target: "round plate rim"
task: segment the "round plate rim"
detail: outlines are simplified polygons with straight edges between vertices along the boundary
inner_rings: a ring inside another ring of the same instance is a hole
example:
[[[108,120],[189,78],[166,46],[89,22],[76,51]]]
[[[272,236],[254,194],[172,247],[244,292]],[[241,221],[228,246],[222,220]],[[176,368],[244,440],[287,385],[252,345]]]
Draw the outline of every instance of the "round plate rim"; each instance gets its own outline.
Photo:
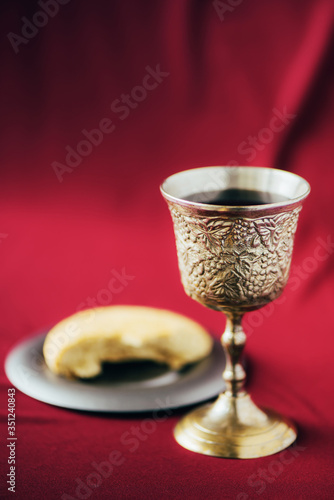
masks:
[[[5,361],[5,372],[10,382],[20,391],[36,400],[59,407],[73,410],[108,413],[140,413],[168,408],[175,409],[206,401],[218,395],[224,388],[222,373],[225,363],[225,358],[221,344],[217,339],[213,338],[213,348],[211,354],[206,358],[193,365],[193,372],[173,383],[140,391],[138,397],[138,390],[132,392],[128,390],[116,391],[110,386],[96,388],[81,381],[71,381],[53,374],[47,368],[42,357],[42,346],[47,332],[44,332],[23,340],[15,345],[8,354]],[[135,397],[132,404],[126,401],[129,396]],[[35,353],[35,360],[31,353]]]

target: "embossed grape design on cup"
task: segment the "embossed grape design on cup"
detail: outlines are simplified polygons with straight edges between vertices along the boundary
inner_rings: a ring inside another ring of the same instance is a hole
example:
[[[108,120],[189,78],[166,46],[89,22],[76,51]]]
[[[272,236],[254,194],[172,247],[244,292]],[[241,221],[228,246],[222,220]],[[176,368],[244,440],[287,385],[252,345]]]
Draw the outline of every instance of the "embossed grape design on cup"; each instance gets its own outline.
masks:
[[[226,366],[223,375],[227,390],[211,405],[207,405],[192,412],[181,420],[175,430],[175,437],[182,446],[200,453],[224,457],[247,458],[269,455],[288,447],[296,439],[296,430],[292,423],[274,412],[261,410],[254,404],[244,388],[245,374],[240,359],[246,338],[241,325],[244,313],[257,309],[276,299],[282,292],[288,280],[295,232],[302,203],[310,191],[309,183],[297,175],[277,169],[258,167],[205,167],[181,172],[166,179],[160,189],[169,206],[174,226],[177,252],[182,283],[187,294],[207,307],[224,312],[227,318],[227,325],[222,340],[226,356]],[[251,204],[216,204],[209,200],[212,189],[212,178],[221,179],[216,189],[222,191],[265,193],[270,202]],[[202,201],[195,201],[200,186]]]

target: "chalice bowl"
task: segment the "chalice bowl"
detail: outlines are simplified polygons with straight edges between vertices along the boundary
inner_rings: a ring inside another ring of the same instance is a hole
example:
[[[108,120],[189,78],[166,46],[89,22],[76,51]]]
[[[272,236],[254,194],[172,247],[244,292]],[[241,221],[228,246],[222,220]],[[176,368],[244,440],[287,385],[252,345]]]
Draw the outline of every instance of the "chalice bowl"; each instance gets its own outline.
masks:
[[[286,171],[261,167],[228,167],[219,166],[191,169],[168,177],[161,186],[161,191],[168,204],[173,221],[181,280],[187,294],[205,306],[223,312],[227,317],[226,328],[222,336],[222,343],[226,357],[226,365],[223,374],[226,389],[215,402],[194,410],[180,420],[174,432],[177,442],[185,448],[201,454],[233,458],[254,458],[273,454],[284,449],[294,442],[297,435],[295,426],[289,420],[270,410],[261,409],[255,405],[244,387],[246,377],[241,358],[246,338],[242,325],[242,317],[246,312],[257,310],[279,297],[287,283],[297,222],[303,201],[309,193],[311,187],[302,177]]]

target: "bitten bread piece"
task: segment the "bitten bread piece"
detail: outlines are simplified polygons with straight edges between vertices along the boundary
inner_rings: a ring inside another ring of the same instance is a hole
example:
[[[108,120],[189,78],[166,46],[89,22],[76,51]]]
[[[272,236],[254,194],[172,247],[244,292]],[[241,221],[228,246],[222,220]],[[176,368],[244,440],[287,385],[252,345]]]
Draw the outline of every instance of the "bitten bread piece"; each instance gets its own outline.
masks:
[[[88,378],[96,376],[102,372],[102,361],[115,362],[138,360],[151,360],[161,363],[166,363],[173,369],[179,369],[185,365],[199,360],[207,356],[211,352],[213,341],[209,334],[196,322],[176,313],[164,310],[137,306],[108,306],[83,311],[75,314],[57,324],[48,334],[45,340],[43,350],[45,361],[50,370],[56,374],[72,377]]]

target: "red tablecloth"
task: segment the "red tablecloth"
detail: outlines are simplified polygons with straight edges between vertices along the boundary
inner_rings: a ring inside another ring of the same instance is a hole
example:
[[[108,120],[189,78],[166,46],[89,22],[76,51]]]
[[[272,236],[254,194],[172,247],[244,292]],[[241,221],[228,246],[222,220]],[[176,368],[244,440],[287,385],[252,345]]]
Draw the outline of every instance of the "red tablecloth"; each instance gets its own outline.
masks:
[[[249,336],[246,351],[250,372],[249,389],[257,403],[272,407],[295,420],[299,430],[298,444],[285,453],[255,460],[228,460],[201,456],[184,450],[173,440],[172,431],[183,410],[156,421],[150,416],[119,416],[81,413],[52,407],[16,392],[16,498],[214,499],[333,498],[333,260],[334,244],[333,219],[333,66],[332,33],[334,13],[333,1],[280,2],[229,0],[201,1],[197,0],[85,2],[74,0],[44,0],[29,2],[14,1],[1,3],[1,194],[0,198],[1,312],[1,491],[4,499],[14,497],[7,489],[7,391],[11,386],[2,369],[5,356],[16,342],[88,304],[138,304],[169,308],[198,320],[218,335],[225,325],[222,315],[204,308],[186,297],[180,284],[170,216],[158,189],[161,180],[173,172],[197,166],[219,164],[267,165],[294,171],[309,180],[313,190],[302,212],[296,238],[291,279],[282,301],[245,318],[245,328]],[[132,276],[117,295],[104,294],[112,270]]]

